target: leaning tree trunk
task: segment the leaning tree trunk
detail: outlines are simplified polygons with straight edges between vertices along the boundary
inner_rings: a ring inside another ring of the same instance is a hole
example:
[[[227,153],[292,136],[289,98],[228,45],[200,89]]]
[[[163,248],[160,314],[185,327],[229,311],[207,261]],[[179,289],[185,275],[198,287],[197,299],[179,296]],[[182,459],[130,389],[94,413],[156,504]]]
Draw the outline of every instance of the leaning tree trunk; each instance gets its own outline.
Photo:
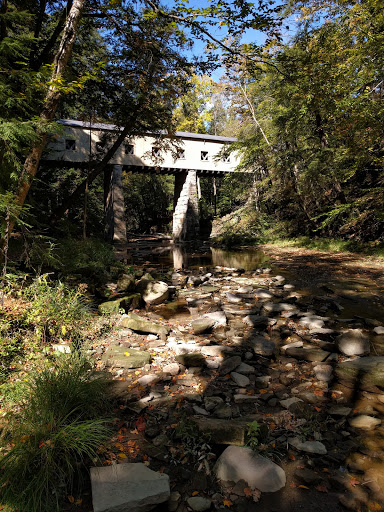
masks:
[[[47,140],[47,132],[43,126],[52,121],[63,93],[56,85],[58,80],[62,77],[67,65],[71,54],[83,8],[86,0],[74,0],[66,20],[60,44],[54,59],[54,68],[51,77],[51,84],[48,90],[45,98],[44,105],[39,117],[39,125],[37,131],[38,138],[36,143],[31,149],[25,161],[21,175],[19,180],[18,187],[15,197],[15,203],[19,212],[20,212],[24,204],[33,180],[37,172],[42,153]],[[2,247],[5,239],[12,233],[16,220],[15,216],[9,223],[7,231],[7,235],[2,242]]]

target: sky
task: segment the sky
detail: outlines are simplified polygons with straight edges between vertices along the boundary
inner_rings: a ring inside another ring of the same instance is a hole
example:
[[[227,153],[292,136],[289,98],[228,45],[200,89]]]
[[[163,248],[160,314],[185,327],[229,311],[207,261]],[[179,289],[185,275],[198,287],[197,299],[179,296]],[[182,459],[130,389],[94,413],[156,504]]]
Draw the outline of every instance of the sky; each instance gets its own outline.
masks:
[[[260,31],[253,29],[247,29],[244,33],[240,42],[244,44],[251,43],[255,43],[262,46],[266,39],[266,34]],[[290,19],[284,25],[282,30],[283,40],[286,41],[295,33],[296,25],[295,21]],[[196,38],[192,52],[187,52],[188,56],[203,54],[205,50],[205,42]],[[186,0],[186,6],[190,8],[205,8],[209,6],[210,0]],[[209,27],[209,30],[212,35],[218,39],[225,37],[226,31],[217,24],[217,27]],[[214,80],[219,81],[224,72],[223,68],[220,68],[210,74]],[[163,0],[164,5],[170,8],[176,3],[171,0]],[[283,4],[283,0],[276,0],[274,5],[278,6]],[[257,0],[253,1],[256,5]],[[288,30],[284,27],[289,26]]]

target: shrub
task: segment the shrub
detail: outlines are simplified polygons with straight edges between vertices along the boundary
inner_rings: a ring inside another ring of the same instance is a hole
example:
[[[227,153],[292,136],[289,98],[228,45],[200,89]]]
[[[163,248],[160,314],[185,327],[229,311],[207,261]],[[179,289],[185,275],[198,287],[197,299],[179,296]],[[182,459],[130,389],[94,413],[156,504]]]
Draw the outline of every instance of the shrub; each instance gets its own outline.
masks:
[[[90,317],[91,311],[90,304],[84,294],[84,289],[80,286],[74,289],[61,282],[53,283],[49,283],[49,276],[46,274],[36,278],[31,285],[24,291],[24,295],[30,302],[24,319],[29,323],[34,325],[35,332],[38,338],[43,342],[52,341],[74,341],[79,335],[79,330],[83,321]]]
[[[0,446],[2,456],[0,460],[0,502],[5,506],[25,512],[47,512],[60,510],[61,499],[72,493],[73,483],[78,481],[85,464],[90,464],[93,459],[97,458],[97,449],[111,435],[104,419],[97,418],[105,411],[107,402],[107,380],[104,375],[91,369],[90,365],[82,358],[75,355],[59,357],[52,368],[46,367],[26,384],[18,408],[18,412],[8,415],[8,425],[3,435]]]

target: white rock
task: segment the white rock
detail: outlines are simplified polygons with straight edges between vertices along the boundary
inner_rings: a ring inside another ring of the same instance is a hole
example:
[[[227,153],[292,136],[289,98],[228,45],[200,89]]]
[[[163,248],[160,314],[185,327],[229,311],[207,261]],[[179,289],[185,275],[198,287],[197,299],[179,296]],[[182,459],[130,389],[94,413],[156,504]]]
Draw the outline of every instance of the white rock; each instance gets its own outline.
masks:
[[[297,438],[289,438],[288,440],[289,444],[295,448],[300,451],[322,455],[327,454],[327,450],[323,443],[319,441],[310,441],[302,442]]]
[[[338,336],[336,342],[337,342],[337,346],[340,352],[348,356],[361,355],[369,354],[370,348],[369,338],[362,333],[361,329],[349,329]]]
[[[149,510],[158,504],[168,500],[170,495],[169,477],[166,474],[153,471],[141,463],[127,463],[101,467],[95,467],[90,469],[92,489],[93,505],[94,512],[141,512]]]
[[[257,489],[263,492],[275,492],[285,486],[286,482],[286,476],[284,470],[276,464],[256,453],[249,448],[236,446],[230,446],[223,451],[215,466],[214,470],[218,479],[224,481],[231,481],[236,483],[241,480],[245,481],[248,487],[252,489]]]
[[[143,294],[143,300],[148,304],[154,305],[163,303],[168,299],[169,295],[169,288],[167,284],[161,281],[149,281]]]
[[[378,326],[373,329],[374,333],[378,335],[384,334],[384,326]]]
[[[381,424],[381,420],[377,418],[371,416],[365,415],[359,415],[349,420],[349,423],[352,427],[366,430],[370,430],[373,429],[380,424]]]

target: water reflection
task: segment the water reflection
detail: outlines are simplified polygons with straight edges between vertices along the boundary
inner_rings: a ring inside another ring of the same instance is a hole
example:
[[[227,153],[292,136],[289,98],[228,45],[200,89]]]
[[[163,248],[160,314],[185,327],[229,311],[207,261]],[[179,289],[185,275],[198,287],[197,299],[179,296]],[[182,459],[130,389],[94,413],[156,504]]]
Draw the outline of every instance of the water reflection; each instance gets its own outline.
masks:
[[[226,250],[217,248],[211,248],[204,252],[188,250],[187,246],[180,245],[176,245],[169,248],[169,252],[167,256],[163,254],[159,259],[164,263],[166,258],[169,264],[173,265],[174,270],[178,270],[201,266],[216,266],[236,268],[242,268],[246,270],[255,269],[267,260],[266,254],[254,248],[249,248],[237,251]]]

